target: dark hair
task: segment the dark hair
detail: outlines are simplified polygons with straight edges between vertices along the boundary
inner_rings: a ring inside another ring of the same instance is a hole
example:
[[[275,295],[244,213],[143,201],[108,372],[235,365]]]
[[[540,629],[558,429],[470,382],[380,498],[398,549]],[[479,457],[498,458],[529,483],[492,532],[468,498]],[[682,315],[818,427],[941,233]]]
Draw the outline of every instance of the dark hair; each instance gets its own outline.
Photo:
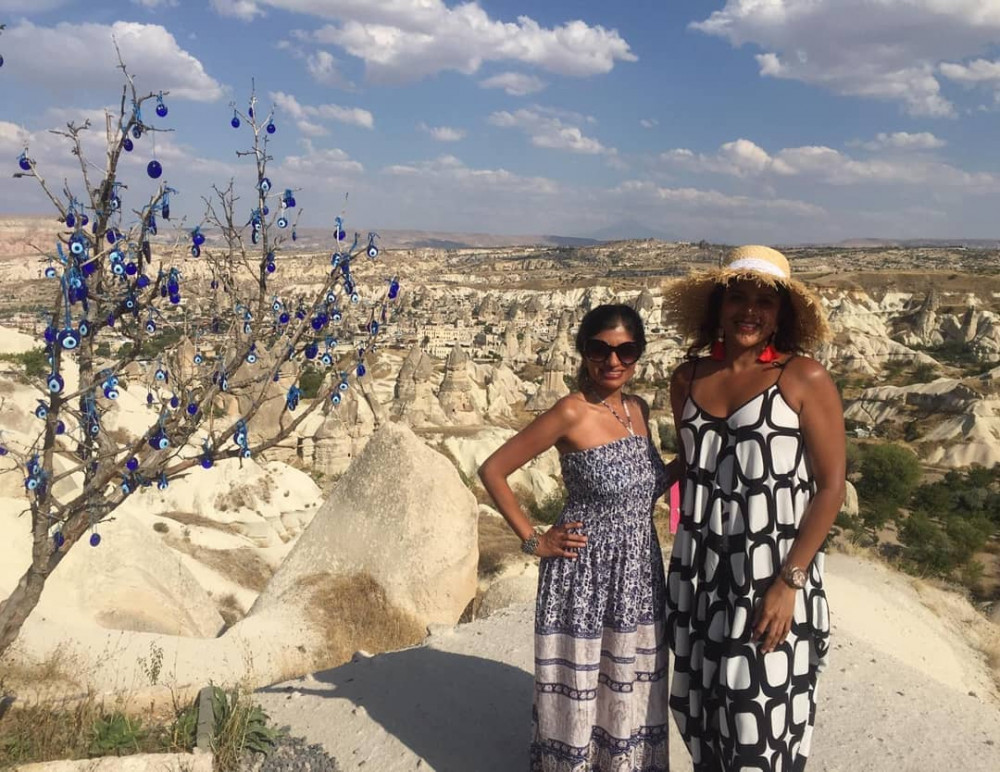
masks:
[[[646,342],[643,322],[637,311],[629,305],[619,304],[604,304],[591,309],[582,319],[576,335],[575,346],[577,353],[582,356],[587,340],[606,330],[623,327],[640,346],[640,355],[645,352]],[[584,389],[588,380],[585,360],[580,366],[577,376],[577,388]]]
[[[772,343],[780,353],[799,353],[803,351],[800,338],[796,312],[787,288],[779,284],[775,286],[779,299],[779,308],[775,333]],[[688,358],[696,358],[699,352],[708,347],[715,341],[720,325],[721,308],[727,284],[716,284],[706,302],[705,312],[694,341],[687,351]]]

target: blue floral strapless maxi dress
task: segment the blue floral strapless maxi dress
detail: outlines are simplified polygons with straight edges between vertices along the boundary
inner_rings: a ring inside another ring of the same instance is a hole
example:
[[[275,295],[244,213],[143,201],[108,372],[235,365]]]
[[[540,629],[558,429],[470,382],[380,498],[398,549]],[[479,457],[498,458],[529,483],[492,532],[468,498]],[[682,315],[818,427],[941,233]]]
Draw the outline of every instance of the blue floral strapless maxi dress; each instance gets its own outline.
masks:
[[[819,552],[808,569],[806,589],[797,593],[792,628],[787,640],[766,656],[750,638],[753,611],[778,575],[815,489],[797,414],[787,405],[776,382],[724,418],[707,413],[689,396],[683,408],[678,433],[686,464],[680,522],[668,567],[667,635],[674,657],[670,705],[697,772],[756,770],[763,772],[793,772],[803,769],[809,752],[814,720],[817,675],[825,665],[829,643],[829,613],[823,585],[824,555]]]
[[[662,555],[652,521],[653,502],[666,490],[666,472],[659,454],[648,437],[636,435],[561,456],[561,468],[569,498],[558,522],[581,522],[589,542],[576,559],[546,558],[540,564],[535,627],[535,686],[531,772],[665,772],[668,768],[667,652],[664,639],[665,584]]]

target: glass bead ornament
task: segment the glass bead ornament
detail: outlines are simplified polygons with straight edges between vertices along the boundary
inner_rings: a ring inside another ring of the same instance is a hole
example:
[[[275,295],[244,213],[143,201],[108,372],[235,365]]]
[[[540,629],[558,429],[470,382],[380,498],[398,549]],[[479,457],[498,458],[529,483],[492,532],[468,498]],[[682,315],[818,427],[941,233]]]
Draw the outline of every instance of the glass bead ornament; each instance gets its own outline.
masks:
[[[269,121],[265,128],[267,133],[268,134],[273,135],[276,130],[275,124],[271,121]]]
[[[18,159],[18,165],[21,170],[26,172],[31,171],[32,167],[32,161],[27,157],[26,152],[22,152]]]
[[[52,534],[53,542],[54,546],[56,550],[60,549],[65,543],[65,537],[61,531],[57,530]]]
[[[235,110],[233,116],[230,122],[231,128],[237,129],[240,127],[241,123],[237,113],[236,114]]]
[[[101,542],[101,535],[95,532],[91,534],[89,541],[90,546],[96,548]]]
[[[162,167],[159,161],[154,159],[149,162],[147,166],[147,175],[153,179],[158,179],[162,174]]]
[[[139,468],[139,463],[138,459],[134,457],[130,457],[126,463],[126,467],[131,471],[135,471]]]
[[[55,394],[60,393],[64,387],[64,380],[61,375],[55,372],[49,374],[46,383],[49,392]]]
[[[157,102],[155,110],[157,116],[162,118],[167,116],[168,112],[168,109],[164,103],[162,92],[157,97]]]
[[[125,137],[122,142],[122,148],[127,152],[131,152],[134,148],[134,144],[131,138]]]

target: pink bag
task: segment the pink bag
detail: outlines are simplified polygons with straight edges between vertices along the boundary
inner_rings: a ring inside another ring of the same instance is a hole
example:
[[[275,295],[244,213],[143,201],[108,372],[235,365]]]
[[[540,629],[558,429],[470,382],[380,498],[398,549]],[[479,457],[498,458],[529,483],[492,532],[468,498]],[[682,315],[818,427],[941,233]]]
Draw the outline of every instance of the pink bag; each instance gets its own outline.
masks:
[[[680,487],[679,482],[675,482],[669,489],[669,503],[670,511],[669,528],[671,534],[676,534],[679,525],[680,515]]]

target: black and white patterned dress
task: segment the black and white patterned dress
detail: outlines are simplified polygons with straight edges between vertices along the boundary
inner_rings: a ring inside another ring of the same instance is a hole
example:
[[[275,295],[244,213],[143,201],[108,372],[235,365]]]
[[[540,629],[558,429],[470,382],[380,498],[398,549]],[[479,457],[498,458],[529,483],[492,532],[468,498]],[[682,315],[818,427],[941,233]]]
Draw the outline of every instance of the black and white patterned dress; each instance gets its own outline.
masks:
[[[581,521],[589,542],[576,559],[546,558],[540,564],[535,633],[535,686],[531,772],[665,772],[668,768],[667,653],[663,631],[665,590],[662,555],[652,521],[653,502],[667,489],[664,464],[648,437],[636,435],[561,456],[562,475],[568,492],[567,504],[558,522]]]
[[[712,416],[689,395],[683,407],[678,433],[686,462],[681,501],[681,517],[668,568],[667,637],[675,658],[669,705],[697,770],[753,770],[790,772],[802,769],[808,756],[815,714],[816,677],[826,662],[829,640],[829,613],[823,586],[823,554],[819,552],[809,568],[806,589],[797,593],[792,629],[786,641],[765,656],[751,639],[753,611],[781,569],[815,489],[797,414],[786,404],[777,382],[725,417]]]

